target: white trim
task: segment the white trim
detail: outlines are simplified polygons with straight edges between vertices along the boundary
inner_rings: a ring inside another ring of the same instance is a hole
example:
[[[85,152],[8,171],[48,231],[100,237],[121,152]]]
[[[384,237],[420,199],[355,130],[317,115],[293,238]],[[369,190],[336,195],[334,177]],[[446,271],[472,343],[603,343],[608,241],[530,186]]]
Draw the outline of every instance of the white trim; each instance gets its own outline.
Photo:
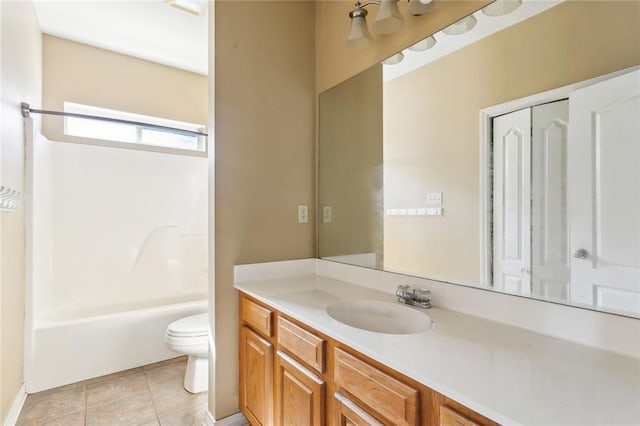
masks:
[[[614,77],[638,70],[640,70],[640,65],[618,71],[532,95],[479,110],[480,161],[480,198],[479,206],[481,251],[480,255],[481,287],[491,288],[490,281],[491,261],[491,241],[490,237],[491,219],[487,209],[491,204],[490,196],[491,192],[491,181],[488,176],[492,133],[491,121],[494,117],[518,110],[568,98],[570,93],[574,91]]]
[[[208,398],[215,414],[217,401],[221,398],[217,390],[220,384],[216,379],[217,371],[221,367],[217,361],[216,353],[220,350],[216,345],[216,330],[217,326],[216,317],[216,236],[215,221],[216,217],[215,200],[215,145],[215,137],[216,133],[215,122],[215,96],[216,92],[215,79],[216,74],[214,49],[215,43],[215,16],[216,6],[215,1],[209,0],[208,5],[208,104],[208,129],[210,137],[206,139],[208,166],[208,245],[208,271],[207,278],[208,282],[209,342],[209,356],[208,381],[209,387]],[[215,419],[207,409],[205,420],[215,424]]]
[[[230,416],[229,416],[217,421],[213,418],[212,414],[207,410],[204,417],[203,426],[242,426],[249,425],[249,423],[243,415],[239,412]]]
[[[24,382],[19,389],[17,394],[10,408],[6,418],[4,421],[4,426],[12,426],[16,424],[27,397],[26,388]]]
[[[37,137],[33,118],[28,117],[24,119],[25,151],[24,188],[26,193],[31,194],[31,197],[27,197],[24,204],[25,220],[24,226],[25,234],[25,263],[24,267],[25,285],[24,302],[25,300],[24,326],[23,379],[25,383],[25,393],[26,391],[26,384],[32,381],[33,360],[33,347],[34,329],[33,325],[34,311],[33,305],[34,295],[33,277],[34,263],[33,249],[34,245],[33,214],[34,174],[34,162],[35,157],[34,153],[35,139]]]
[[[490,145],[492,138],[491,117],[487,117],[481,109],[479,123],[480,146],[479,165],[480,175],[479,179],[480,187],[479,213],[480,223],[480,244],[481,249],[480,254],[480,286],[488,288],[492,286],[491,274],[492,256],[490,232],[491,226],[491,218],[490,209],[492,205],[490,194],[492,181],[489,174],[491,159],[491,152]]]
[[[205,415],[203,421],[202,426],[215,426],[215,421],[212,416],[208,409],[206,410],[205,411]]]
[[[64,140],[61,139],[52,141],[56,143],[68,143],[102,147],[132,150],[168,154],[207,158],[207,152],[203,151],[166,147],[153,145],[124,142],[117,142],[119,141],[86,138],[68,135],[64,135]]]

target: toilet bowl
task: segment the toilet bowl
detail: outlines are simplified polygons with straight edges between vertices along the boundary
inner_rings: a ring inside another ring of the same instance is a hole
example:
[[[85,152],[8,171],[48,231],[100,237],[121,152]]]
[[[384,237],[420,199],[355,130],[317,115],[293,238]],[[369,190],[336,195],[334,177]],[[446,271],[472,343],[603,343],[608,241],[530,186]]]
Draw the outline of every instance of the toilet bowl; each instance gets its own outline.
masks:
[[[188,355],[187,367],[184,380],[184,388],[191,393],[196,393],[208,391],[208,314],[204,313],[183,318],[173,322],[168,326],[165,335],[165,342],[170,349],[178,353]]]

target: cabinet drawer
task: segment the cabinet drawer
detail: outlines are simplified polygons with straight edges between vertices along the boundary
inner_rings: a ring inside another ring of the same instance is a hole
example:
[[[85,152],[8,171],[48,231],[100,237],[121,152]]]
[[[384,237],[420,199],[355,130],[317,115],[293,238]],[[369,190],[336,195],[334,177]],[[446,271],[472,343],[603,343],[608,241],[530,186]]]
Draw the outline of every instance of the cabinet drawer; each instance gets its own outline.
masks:
[[[444,405],[440,407],[440,426],[480,426],[480,424],[473,421],[454,410]]]
[[[241,297],[241,316],[244,322],[256,331],[262,334],[266,337],[272,337],[273,333],[272,323],[273,313],[272,311],[252,301],[245,297]]]
[[[324,370],[324,340],[311,333],[287,320],[278,316],[278,336],[277,340],[279,347],[283,348],[290,354],[296,357],[301,361],[321,374]]]
[[[350,394],[366,405],[367,410],[377,413],[395,425],[418,425],[418,409],[419,391],[357,358],[337,348],[335,352],[334,379],[337,390]]]

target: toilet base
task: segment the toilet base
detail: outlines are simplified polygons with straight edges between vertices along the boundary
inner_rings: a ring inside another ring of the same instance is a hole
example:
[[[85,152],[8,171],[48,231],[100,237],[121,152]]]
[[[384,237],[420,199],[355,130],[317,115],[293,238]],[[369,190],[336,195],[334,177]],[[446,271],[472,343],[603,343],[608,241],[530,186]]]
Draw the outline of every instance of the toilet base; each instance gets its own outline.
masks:
[[[199,393],[208,391],[208,356],[198,356],[190,355],[188,358],[186,371],[184,381],[184,389],[191,393]]]

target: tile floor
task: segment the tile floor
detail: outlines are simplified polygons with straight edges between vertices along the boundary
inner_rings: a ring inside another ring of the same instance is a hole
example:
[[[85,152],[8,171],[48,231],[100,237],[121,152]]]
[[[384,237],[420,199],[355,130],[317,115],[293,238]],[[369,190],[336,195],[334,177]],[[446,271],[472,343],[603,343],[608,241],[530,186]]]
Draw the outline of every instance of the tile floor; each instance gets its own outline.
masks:
[[[198,426],[202,425],[207,405],[207,393],[191,394],[183,389],[183,382],[186,365],[186,356],[89,380],[34,394],[28,395],[16,426],[92,426],[97,425],[130,426]]]

